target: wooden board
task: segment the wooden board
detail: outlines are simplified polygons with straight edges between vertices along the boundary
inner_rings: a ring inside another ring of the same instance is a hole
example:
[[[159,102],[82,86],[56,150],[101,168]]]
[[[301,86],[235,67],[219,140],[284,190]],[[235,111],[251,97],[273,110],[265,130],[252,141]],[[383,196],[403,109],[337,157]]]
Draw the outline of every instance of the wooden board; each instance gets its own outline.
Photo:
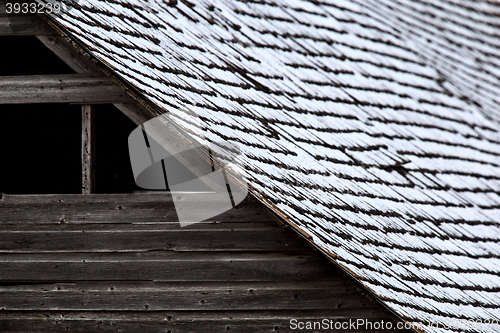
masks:
[[[0,282],[69,281],[103,280],[114,281],[127,280],[156,281],[308,281],[329,280],[328,275],[336,272],[333,266],[320,256],[312,254],[302,255],[277,253],[193,252],[149,251],[149,252],[115,253],[50,253],[0,254]]]
[[[111,103],[133,103],[134,101],[124,90],[107,77],[99,76],[75,74],[63,74],[61,75],[43,75],[21,76],[8,76],[0,77],[0,104],[19,104],[42,103],[65,103],[88,104]]]
[[[158,194],[113,194],[77,195],[24,195],[20,196],[12,195],[0,195],[0,223],[96,223],[178,222],[171,194]],[[271,221],[270,217],[262,206],[254,201],[246,201],[235,208],[207,221],[210,222],[248,222]],[[197,201],[195,200],[190,203],[193,209],[197,208]],[[210,199],[215,203],[220,199],[217,195]],[[190,196],[196,198],[195,194]]]
[[[62,224],[58,223],[48,224],[0,224],[0,239],[5,240],[0,243],[0,253],[61,252],[106,252],[157,251],[161,250],[176,251],[252,251],[256,252],[275,251],[291,253],[303,253],[311,248],[295,235],[271,222],[239,223],[207,223],[191,225],[185,228],[180,228],[178,223],[153,224],[149,223],[135,224]]]
[[[179,310],[185,311],[242,310],[266,310],[281,309],[298,310],[359,309],[357,308],[374,309],[376,306],[359,295],[358,291],[351,285],[339,279],[312,284],[308,282],[247,282],[163,283],[155,283],[107,282],[36,285],[28,285],[0,286],[0,308],[7,310],[90,311],[97,309],[106,309],[106,311],[150,311]]]

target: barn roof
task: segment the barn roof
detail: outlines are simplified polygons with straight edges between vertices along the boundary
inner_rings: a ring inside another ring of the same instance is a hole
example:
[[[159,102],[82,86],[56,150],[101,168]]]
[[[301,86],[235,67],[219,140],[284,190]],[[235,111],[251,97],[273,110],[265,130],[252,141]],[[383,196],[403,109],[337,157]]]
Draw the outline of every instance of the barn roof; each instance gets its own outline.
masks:
[[[188,105],[197,111],[210,141],[227,140],[241,146],[246,157],[247,177],[255,195],[286,220],[401,317],[412,322],[442,322],[447,318],[500,320],[500,142],[498,118],[500,5],[490,2],[447,0],[439,2],[424,0],[303,1],[299,0],[205,0],[193,1],[89,0],[62,14],[52,14],[50,18],[161,110],[172,114],[181,125],[190,123],[179,107]],[[467,327],[470,330],[494,331],[498,326]],[[422,327],[426,332],[446,332],[446,327]],[[455,325],[450,331],[463,330]]]

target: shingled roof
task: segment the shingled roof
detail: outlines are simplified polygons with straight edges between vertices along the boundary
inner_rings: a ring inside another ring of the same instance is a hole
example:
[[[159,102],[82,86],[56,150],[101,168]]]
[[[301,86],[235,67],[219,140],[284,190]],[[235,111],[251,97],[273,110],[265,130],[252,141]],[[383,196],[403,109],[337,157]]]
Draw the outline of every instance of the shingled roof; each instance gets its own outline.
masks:
[[[49,17],[160,110],[172,114],[183,127],[189,128],[189,117],[179,111],[181,106],[191,106],[202,119],[206,137],[215,142],[222,139],[240,145],[246,157],[247,176],[253,194],[300,232],[402,318],[409,322],[440,323],[440,327],[420,327],[425,332],[471,331],[494,332],[499,326],[466,326],[458,320],[447,329],[446,319],[500,320],[500,148],[498,99],[499,91],[500,4],[467,0],[349,0],[251,0],[148,1],[132,0],[88,0],[66,13]]]

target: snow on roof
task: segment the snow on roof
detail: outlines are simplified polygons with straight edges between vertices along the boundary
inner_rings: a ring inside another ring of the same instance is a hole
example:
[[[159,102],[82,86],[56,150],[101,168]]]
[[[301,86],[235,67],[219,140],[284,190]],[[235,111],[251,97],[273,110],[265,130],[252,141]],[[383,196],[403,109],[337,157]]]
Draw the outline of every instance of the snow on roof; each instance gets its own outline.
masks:
[[[191,104],[200,115],[209,137],[215,141],[222,139],[241,145],[247,158],[248,180],[274,210],[280,212],[292,225],[310,235],[313,242],[406,321],[449,323],[449,319],[500,320],[500,147],[499,124],[488,117],[496,117],[500,90],[499,51],[500,4],[467,0],[330,0],[202,0],[194,1],[88,0],[64,15],[53,15],[53,19],[153,103],[183,120],[178,107]],[[500,327],[486,325],[465,327],[471,331],[494,332]],[[425,332],[446,332],[447,327],[422,327]],[[452,322],[451,331],[463,331],[464,321]]]

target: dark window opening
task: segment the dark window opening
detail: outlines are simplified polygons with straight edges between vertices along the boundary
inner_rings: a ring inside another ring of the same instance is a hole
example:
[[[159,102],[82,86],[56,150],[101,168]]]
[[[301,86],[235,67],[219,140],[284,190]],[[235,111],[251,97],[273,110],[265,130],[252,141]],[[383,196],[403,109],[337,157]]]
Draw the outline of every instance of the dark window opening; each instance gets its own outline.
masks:
[[[31,75],[68,74],[76,73],[72,69],[61,60],[41,42],[35,37],[31,36],[1,36],[0,43],[2,50],[0,53],[0,75],[5,76]]]
[[[65,104],[52,104],[40,105],[31,104],[27,105],[0,105],[0,192],[13,194],[81,193],[81,159],[80,155],[81,135],[81,107]]]
[[[29,105],[0,105],[0,192],[10,194],[50,194],[81,193],[82,189],[81,141],[82,122],[81,106],[65,104],[31,104]],[[141,189],[135,185],[131,168],[128,151],[128,135],[137,126],[112,105],[97,105],[96,110],[96,154],[95,159],[96,193],[126,193]],[[35,37],[16,36],[0,37],[1,48],[8,52],[0,52],[0,76],[70,74],[75,72],[48,49]]]
[[[81,167],[81,106],[64,104],[27,105],[0,105],[0,181],[0,192],[10,194],[52,194],[81,193],[82,178]],[[95,159],[96,193],[129,193],[143,190],[135,184],[130,163],[128,148],[128,137],[136,125],[122,113],[112,105],[96,105],[96,154]]]
[[[0,146],[0,192],[15,194],[76,193],[81,192],[81,161],[79,148],[81,140],[81,107],[64,104],[44,104],[36,105],[29,105],[0,105],[0,137],[2,142]],[[75,72],[42,44],[36,37],[16,36],[3,36],[0,40],[4,52],[0,52],[0,76],[24,75],[67,74]]]
[[[128,136],[138,126],[113,105],[96,105],[96,165],[95,172],[97,193],[127,193],[144,190],[136,185],[134,180],[129,156],[128,145]]]

